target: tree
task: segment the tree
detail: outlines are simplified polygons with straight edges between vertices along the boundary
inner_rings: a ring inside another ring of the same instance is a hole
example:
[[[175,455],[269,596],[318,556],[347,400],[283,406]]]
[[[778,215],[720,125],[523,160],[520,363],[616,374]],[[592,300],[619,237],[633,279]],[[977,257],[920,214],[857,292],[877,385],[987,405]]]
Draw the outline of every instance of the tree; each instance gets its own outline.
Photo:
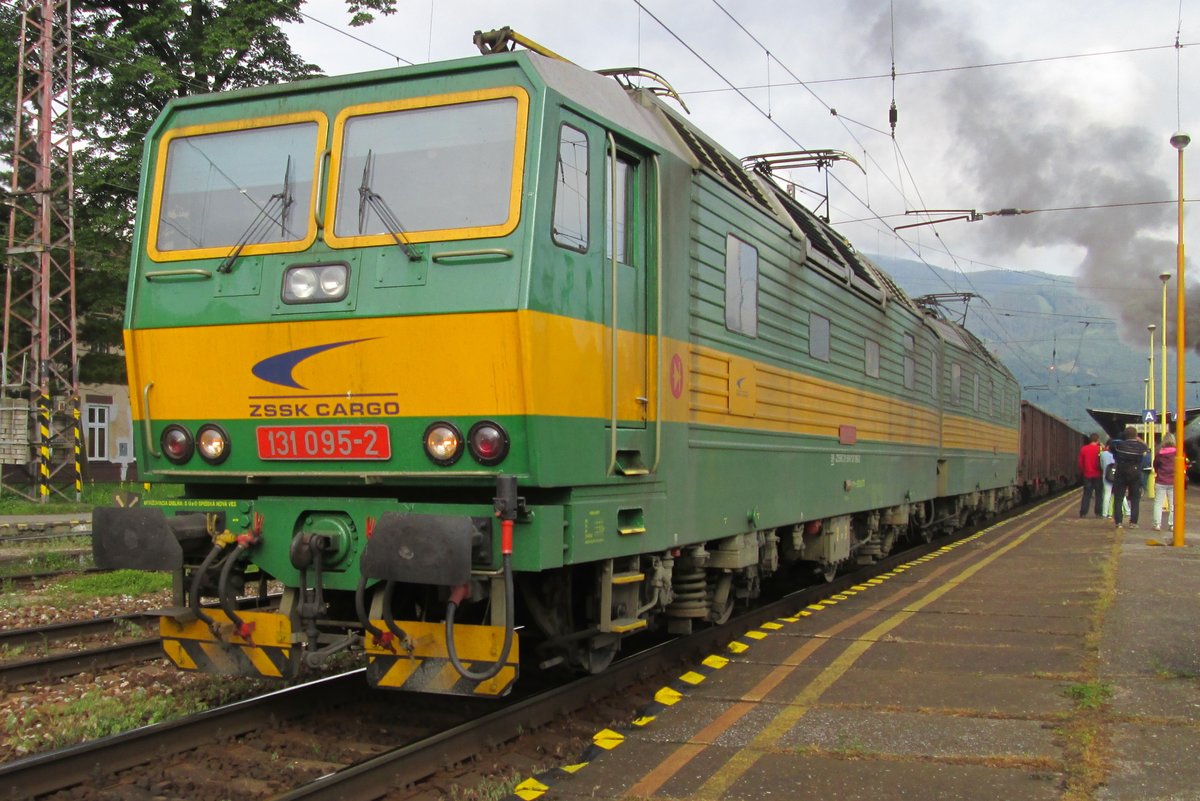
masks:
[[[74,48],[75,66],[74,119],[79,133],[75,153],[78,333],[84,352],[79,379],[83,382],[124,381],[124,364],[119,352],[127,275],[144,136],[157,115],[171,99],[198,93],[216,92],[307,78],[321,74],[315,65],[304,62],[292,49],[279,24],[302,21],[300,0],[78,0],[74,4]],[[355,26],[371,21],[375,14],[394,14],[396,0],[345,0]],[[0,91],[15,99],[15,55],[0,47]],[[16,41],[20,15],[12,6],[0,6],[0,41]],[[12,106],[0,102],[0,141],[11,152]]]

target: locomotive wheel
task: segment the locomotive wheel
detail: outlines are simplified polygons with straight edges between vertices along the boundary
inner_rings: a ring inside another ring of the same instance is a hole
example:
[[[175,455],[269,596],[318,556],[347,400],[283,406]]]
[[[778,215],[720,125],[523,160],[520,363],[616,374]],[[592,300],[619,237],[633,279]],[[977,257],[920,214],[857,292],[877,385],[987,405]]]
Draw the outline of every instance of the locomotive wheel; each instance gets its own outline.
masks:
[[[826,563],[821,570],[821,576],[826,583],[830,583],[833,582],[837,575],[838,569],[838,565],[835,563]]]
[[[731,618],[734,606],[734,598],[732,592],[728,597],[723,608],[719,611],[715,610],[711,610],[709,620],[716,626],[724,625]]]
[[[619,650],[619,639],[595,638],[587,642],[587,650],[584,655],[584,668],[588,673],[595,674],[601,673],[608,668]],[[609,640],[604,644],[598,644],[603,640]]]

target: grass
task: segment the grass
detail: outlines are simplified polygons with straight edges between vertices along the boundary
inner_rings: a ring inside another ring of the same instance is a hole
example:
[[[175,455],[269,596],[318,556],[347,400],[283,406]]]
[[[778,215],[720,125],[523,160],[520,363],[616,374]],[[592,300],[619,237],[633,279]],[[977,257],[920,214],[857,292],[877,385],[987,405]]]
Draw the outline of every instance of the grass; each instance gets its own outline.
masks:
[[[182,489],[181,485],[167,484],[147,485],[133,482],[109,483],[90,482],[83,485],[80,503],[73,500],[73,487],[66,490],[67,499],[53,493],[45,504],[30,500],[10,487],[0,487],[0,515],[25,515],[87,513],[97,506],[112,505],[116,493],[136,493],[146,498],[165,499],[178,497]]]
[[[1073,708],[1057,731],[1064,744],[1065,791],[1062,797],[1067,801],[1092,801],[1108,776],[1112,754],[1109,702],[1112,696],[1112,686],[1099,680],[1099,649],[1104,620],[1115,598],[1116,592],[1118,558],[1122,539],[1119,532],[1113,539],[1101,567],[1100,592],[1091,611],[1091,627],[1085,638],[1085,657],[1081,680],[1065,688],[1063,693],[1074,701]]]
[[[109,572],[77,576],[57,582],[53,585],[55,590],[69,596],[98,598],[103,597],[136,596],[149,595],[172,587],[172,578],[169,573],[134,570],[118,570]]]
[[[189,715],[248,695],[262,687],[254,680],[221,678],[199,681],[176,692],[140,687],[113,695],[99,689],[88,690],[78,697],[59,704],[37,705],[7,714],[0,722],[0,739],[20,754],[50,750]]]
[[[37,591],[7,592],[0,594],[0,608],[15,608],[34,603],[52,604],[61,606],[97,598],[118,597],[135,597],[149,595],[172,588],[172,578],[169,573],[132,570],[117,570],[109,572],[75,576],[54,581]]]

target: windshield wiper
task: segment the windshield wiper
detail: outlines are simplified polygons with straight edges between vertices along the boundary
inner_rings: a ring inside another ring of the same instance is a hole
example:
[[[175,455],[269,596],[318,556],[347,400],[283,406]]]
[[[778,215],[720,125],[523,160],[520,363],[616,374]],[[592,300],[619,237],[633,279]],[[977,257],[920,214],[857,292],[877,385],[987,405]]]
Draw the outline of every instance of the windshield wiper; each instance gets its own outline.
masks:
[[[422,259],[422,254],[409,241],[403,226],[385,200],[371,188],[373,160],[373,150],[369,150],[364,165],[361,183],[359,189],[358,232],[361,236],[364,232],[367,208],[373,210],[385,227],[387,232],[404,252],[410,261],[418,261]]]
[[[287,216],[294,203],[291,186],[292,160],[290,154],[287,159],[282,190],[269,196],[267,203],[260,207],[260,211],[251,221],[229,254],[217,268],[217,273],[229,273],[246,245],[253,241],[260,241],[270,225],[277,220],[272,216],[274,210],[278,205],[281,238],[286,238],[290,232],[287,225]],[[238,190],[249,200],[249,195],[243,190]]]

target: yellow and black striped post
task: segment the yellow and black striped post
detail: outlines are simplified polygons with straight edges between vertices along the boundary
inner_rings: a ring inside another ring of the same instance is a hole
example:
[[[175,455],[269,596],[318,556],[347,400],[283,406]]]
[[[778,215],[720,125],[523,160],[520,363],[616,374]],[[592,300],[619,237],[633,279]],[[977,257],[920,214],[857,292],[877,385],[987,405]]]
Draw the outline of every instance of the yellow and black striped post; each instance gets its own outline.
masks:
[[[38,425],[39,433],[38,448],[39,454],[38,477],[38,499],[40,503],[45,503],[48,499],[50,491],[51,447],[50,416],[51,412],[50,397],[44,390],[39,393],[38,400]]]
[[[80,397],[76,392],[72,397],[73,409],[73,416],[74,456],[75,498],[76,502],[82,502],[82,435]]]

